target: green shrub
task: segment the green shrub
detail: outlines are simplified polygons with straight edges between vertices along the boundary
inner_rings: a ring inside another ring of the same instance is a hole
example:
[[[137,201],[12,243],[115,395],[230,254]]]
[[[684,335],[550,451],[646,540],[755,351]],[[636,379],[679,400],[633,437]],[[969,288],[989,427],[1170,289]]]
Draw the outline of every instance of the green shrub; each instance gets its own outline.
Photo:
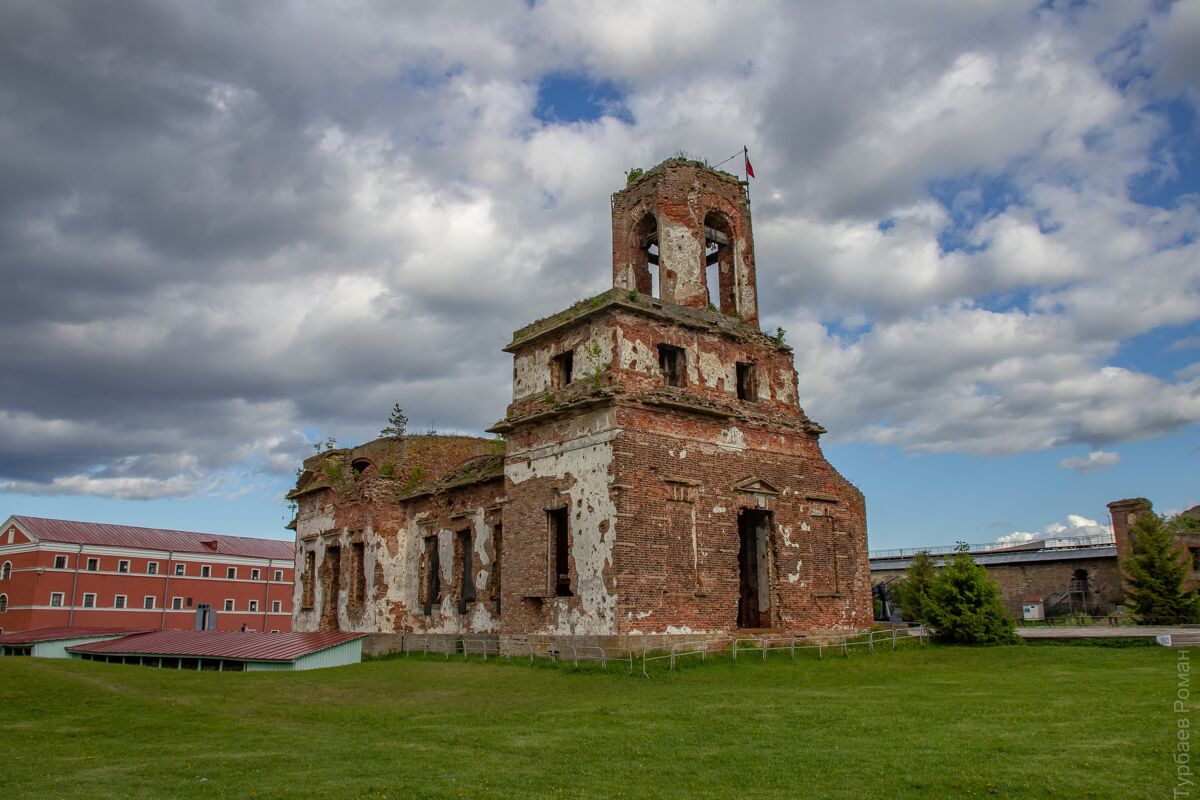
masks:
[[[1006,612],[1002,604],[998,587],[967,552],[958,552],[934,578],[928,593],[928,604],[925,609],[927,623],[936,641],[959,644],[1006,644],[1016,642],[1015,622]]]

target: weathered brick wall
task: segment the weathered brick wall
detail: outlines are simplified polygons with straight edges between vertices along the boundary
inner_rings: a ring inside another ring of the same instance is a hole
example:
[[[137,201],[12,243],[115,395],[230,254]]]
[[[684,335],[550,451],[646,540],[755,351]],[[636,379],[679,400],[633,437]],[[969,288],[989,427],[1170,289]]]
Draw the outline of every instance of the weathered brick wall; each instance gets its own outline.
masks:
[[[393,439],[381,439],[353,448],[332,451],[307,458],[297,489],[291,496],[297,501],[297,551],[293,630],[392,631],[404,623],[394,616],[407,572],[404,531],[407,520],[400,496],[435,480],[466,459],[495,452],[496,441],[476,437],[419,435]],[[365,596],[361,599],[353,592],[357,569],[364,569]],[[308,552],[315,553],[315,575],[310,578],[305,570]],[[312,604],[305,605],[305,581],[313,580]],[[363,563],[354,557],[356,544],[362,544]],[[332,568],[334,547],[338,553],[336,573]],[[354,464],[367,465],[361,473],[355,473]]]
[[[796,632],[870,625],[870,586],[866,555],[865,511],[862,496],[823,459],[814,439],[705,421],[688,416],[622,408],[619,412],[622,433],[615,444],[615,482],[620,488],[614,557],[621,633],[723,632],[736,629],[739,592],[739,509],[768,510],[772,516],[769,553],[770,627]],[[735,489],[755,478],[770,486],[759,491]]]
[[[1100,613],[1108,613],[1117,605],[1122,603],[1123,593],[1117,558],[1113,556],[1071,558],[1049,561],[985,565],[989,576],[999,587],[1005,608],[1015,618],[1021,618],[1023,599],[1028,596],[1042,596],[1045,600],[1047,614],[1057,615],[1068,613],[1070,605],[1065,594],[1079,569],[1087,572],[1090,609]],[[875,583],[893,576],[903,577],[905,570],[872,570],[871,578]],[[1078,604],[1082,598],[1078,593],[1074,599]]]

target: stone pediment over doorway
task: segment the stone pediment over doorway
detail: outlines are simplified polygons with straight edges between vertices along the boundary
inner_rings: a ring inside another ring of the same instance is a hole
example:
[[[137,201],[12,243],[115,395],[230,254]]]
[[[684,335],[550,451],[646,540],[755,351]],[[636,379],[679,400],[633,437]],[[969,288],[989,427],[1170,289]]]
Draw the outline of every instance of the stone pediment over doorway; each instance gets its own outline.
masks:
[[[736,482],[732,487],[734,491],[746,493],[779,496],[782,492],[777,488],[766,480],[756,476],[751,476]]]

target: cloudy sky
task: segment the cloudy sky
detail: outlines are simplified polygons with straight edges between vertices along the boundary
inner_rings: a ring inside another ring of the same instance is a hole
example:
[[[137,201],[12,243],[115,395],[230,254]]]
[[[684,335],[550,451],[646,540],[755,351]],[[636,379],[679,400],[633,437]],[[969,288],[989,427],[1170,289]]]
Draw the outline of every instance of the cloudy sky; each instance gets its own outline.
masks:
[[[1101,529],[1107,500],[1145,494],[1163,511],[1200,501],[1200,3],[883,2],[850,4],[643,2],[440,2],[423,11],[390,3],[0,2],[0,511],[283,537],[283,492],[312,442],[331,434],[345,445],[371,438],[398,401],[417,430],[480,431],[501,416],[510,392],[510,359],[499,350],[514,329],[609,285],[609,198],[631,166],[649,166],[681,149],[716,162],[748,145],[758,177],[752,186],[763,327],[787,329],[806,410],[828,428],[827,454],[867,495],[873,548]]]

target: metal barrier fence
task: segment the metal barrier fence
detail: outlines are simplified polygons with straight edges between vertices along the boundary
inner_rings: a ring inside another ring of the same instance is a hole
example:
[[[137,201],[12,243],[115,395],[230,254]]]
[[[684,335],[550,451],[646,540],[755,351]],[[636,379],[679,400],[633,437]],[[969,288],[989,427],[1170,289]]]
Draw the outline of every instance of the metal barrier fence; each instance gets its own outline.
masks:
[[[598,663],[606,670],[610,662],[626,665],[631,676],[640,660],[642,676],[650,678],[649,666],[656,662],[665,662],[669,670],[674,672],[680,659],[698,655],[700,665],[728,653],[732,663],[758,653],[765,662],[770,652],[787,652],[793,662],[798,651],[815,651],[819,660],[824,658],[827,652],[848,658],[853,648],[873,654],[878,646],[895,651],[906,642],[924,647],[927,634],[923,628],[893,629],[843,635],[815,635],[712,638],[681,642],[654,648],[613,650],[600,645],[576,643],[565,639],[544,641],[545,656],[553,661],[570,662],[578,668],[580,661]],[[505,652],[501,651],[500,641],[494,638],[448,637],[433,641],[425,639],[414,649],[409,638],[405,637],[403,650],[406,656],[419,651],[423,658],[433,652],[448,661],[452,655],[461,655],[465,661],[472,655],[479,655],[485,661],[491,656],[511,661],[515,658],[527,658],[532,665],[542,649],[534,637],[509,638]]]

